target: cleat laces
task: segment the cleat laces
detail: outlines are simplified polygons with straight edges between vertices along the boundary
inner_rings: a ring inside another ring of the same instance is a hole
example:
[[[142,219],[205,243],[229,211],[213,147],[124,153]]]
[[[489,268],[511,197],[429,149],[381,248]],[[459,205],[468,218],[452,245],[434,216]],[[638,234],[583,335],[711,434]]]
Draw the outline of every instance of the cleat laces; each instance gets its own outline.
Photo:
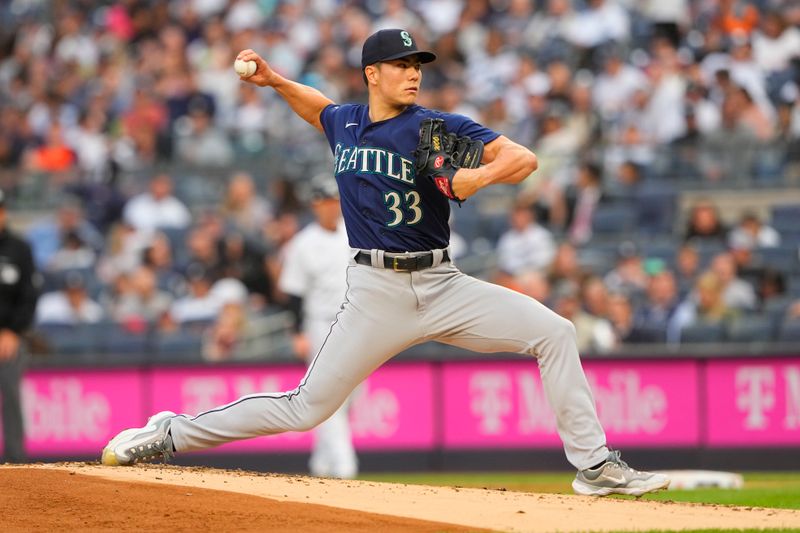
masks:
[[[132,447],[128,450],[133,460],[133,463],[153,461],[162,458],[166,461],[171,460],[174,456],[171,437],[168,434],[164,439],[146,444],[139,445],[138,447]]]

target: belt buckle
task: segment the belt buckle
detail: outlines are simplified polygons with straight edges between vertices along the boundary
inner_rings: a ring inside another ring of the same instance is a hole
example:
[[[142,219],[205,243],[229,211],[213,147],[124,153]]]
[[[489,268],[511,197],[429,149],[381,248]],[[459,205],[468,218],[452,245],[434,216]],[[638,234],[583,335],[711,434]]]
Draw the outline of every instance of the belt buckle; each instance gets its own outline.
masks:
[[[406,259],[410,259],[409,257],[397,256],[393,256],[392,259],[392,269],[397,272],[408,272],[412,269],[402,267],[399,260]]]

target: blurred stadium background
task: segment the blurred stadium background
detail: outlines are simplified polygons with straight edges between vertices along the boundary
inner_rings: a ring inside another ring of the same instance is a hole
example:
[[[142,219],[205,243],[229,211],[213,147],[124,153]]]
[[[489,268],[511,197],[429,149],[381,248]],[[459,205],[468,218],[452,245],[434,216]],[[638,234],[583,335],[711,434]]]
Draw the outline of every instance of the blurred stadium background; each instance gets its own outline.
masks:
[[[11,224],[31,242],[42,282],[25,397],[29,452],[39,458],[94,456],[118,428],[136,426],[154,410],[196,411],[268,387],[294,388],[303,368],[291,352],[291,320],[275,287],[283,246],[311,217],[302,199],[304,182],[329,171],[332,160],[325,140],[293,114],[274,93],[241,83],[231,69],[237,51],[253,47],[284,75],[316,87],[336,101],[363,101],[366,95],[358,66],[364,37],[381,28],[405,27],[440,56],[425,68],[421,105],[463,113],[535,150],[541,168],[520,186],[488,189],[453,211],[453,251],[462,270],[533,296],[574,321],[609,439],[656,466],[799,468],[800,406],[800,6],[788,0],[454,0],[408,1],[267,0],[85,1],[12,0],[0,3],[0,185],[8,197]],[[436,345],[424,345],[405,352],[368,382],[352,415],[365,469],[566,468],[532,368],[511,356],[481,358]],[[230,447],[197,461],[302,472],[308,437],[286,436]]]

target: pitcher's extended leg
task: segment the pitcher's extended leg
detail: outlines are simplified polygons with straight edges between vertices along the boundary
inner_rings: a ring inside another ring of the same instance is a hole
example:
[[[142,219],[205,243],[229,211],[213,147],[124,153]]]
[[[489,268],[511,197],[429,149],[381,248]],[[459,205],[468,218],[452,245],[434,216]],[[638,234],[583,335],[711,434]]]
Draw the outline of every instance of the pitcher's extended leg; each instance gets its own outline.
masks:
[[[608,455],[605,433],[597,417],[594,400],[580,362],[573,324],[531,298],[502,287],[460,274],[451,278],[444,284],[435,281],[425,285],[427,311],[424,324],[435,329],[429,332],[436,340],[479,352],[506,352],[531,354],[537,357],[543,386],[549,402],[556,415],[557,427],[568,460],[579,470],[591,467],[605,460]],[[456,268],[447,265],[438,268]]]
[[[263,393],[246,396],[232,403],[200,414],[195,417],[179,416],[171,421],[171,432],[175,449],[180,452],[206,448],[232,441],[290,431],[306,431],[324,421],[341,405],[356,386],[388,359],[411,344],[418,336],[415,320],[407,320],[417,302],[411,290],[397,291],[397,283],[391,283],[384,272],[364,266],[351,266],[348,271],[348,300],[338,315],[322,348],[311,363],[305,376],[298,387],[291,391],[276,393]],[[384,305],[387,300],[393,301],[392,307]]]

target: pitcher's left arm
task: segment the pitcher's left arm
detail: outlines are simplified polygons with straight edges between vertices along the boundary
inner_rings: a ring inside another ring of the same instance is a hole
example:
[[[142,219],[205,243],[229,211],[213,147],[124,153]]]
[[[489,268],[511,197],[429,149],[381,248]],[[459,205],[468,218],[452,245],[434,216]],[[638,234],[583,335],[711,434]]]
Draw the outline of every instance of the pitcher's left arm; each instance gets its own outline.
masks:
[[[471,196],[481,189],[493,184],[517,184],[533,173],[538,168],[538,162],[536,156],[532,151],[502,135],[485,145],[482,160],[483,165],[479,168],[471,169],[464,168],[459,170],[453,178],[452,190],[460,199],[465,199]]]

